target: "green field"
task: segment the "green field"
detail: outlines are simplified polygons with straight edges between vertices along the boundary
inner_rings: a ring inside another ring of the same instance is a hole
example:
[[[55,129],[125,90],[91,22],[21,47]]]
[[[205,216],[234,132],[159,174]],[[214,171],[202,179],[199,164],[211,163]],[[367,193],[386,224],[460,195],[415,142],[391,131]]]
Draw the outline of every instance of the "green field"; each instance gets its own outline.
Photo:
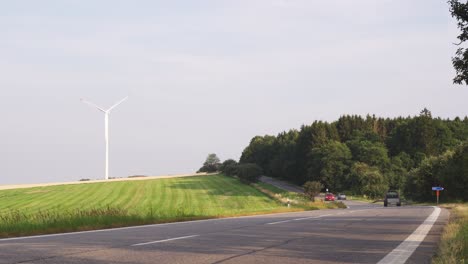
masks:
[[[280,202],[272,198],[251,186],[242,183],[237,179],[220,175],[133,181],[127,181],[39,187],[24,189],[4,190],[0,191],[0,237],[86,230],[144,224],[191,220],[243,215],[304,210],[302,207],[287,208]]]

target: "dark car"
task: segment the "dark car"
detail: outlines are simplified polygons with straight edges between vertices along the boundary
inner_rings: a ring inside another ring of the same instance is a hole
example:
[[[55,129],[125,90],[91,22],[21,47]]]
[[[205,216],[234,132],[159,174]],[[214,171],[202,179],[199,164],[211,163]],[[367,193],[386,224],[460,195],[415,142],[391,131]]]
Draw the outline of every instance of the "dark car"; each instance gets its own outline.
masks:
[[[325,196],[325,201],[335,201],[335,196],[331,193],[327,193]]]
[[[389,205],[394,204],[397,206],[401,206],[401,202],[400,197],[398,192],[393,190],[389,190],[386,194],[384,200],[384,207],[386,207]]]
[[[346,200],[346,195],[341,193],[336,196],[337,200]]]

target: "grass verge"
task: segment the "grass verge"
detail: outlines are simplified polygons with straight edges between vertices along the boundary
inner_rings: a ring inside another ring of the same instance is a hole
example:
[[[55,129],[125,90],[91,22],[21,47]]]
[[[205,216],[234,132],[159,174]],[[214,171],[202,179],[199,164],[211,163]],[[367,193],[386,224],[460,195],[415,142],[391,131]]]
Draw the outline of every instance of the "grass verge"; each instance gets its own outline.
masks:
[[[438,251],[431,262],[434,264],[457,264],[468,263],[468,202],[463,204],[444,204],[439,206],[450,210],[451,213],[449,222],[444,229]]]
[[[361,195],[347,195],[347,198],[348,200],[359,201],[370,203],[375,203],[382,202],[382,199],[377,199],[379,200],[369,198],[369,197]]]
[[[304,210],[332,209],[341,208],[346,208],[346,205],[341,202],[329,202],[317,201],[313,202],[308,199],[305,195],[294,192],[290,192],[276,187],[266,183],[260,182],[252,185],[262,192],[274,199],[283,204],[290,204],[290,208],[294,208]]]

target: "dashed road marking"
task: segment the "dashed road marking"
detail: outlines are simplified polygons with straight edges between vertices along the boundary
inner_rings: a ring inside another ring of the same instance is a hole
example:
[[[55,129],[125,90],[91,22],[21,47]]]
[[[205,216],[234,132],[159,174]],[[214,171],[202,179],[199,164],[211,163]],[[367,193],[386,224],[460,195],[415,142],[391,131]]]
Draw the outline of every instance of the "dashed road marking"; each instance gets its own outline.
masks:
[[[331,214],[325,214],[327,215],[316,216],[300,218],[293,219],[281,221],[274,222],[268,223],[266,224],[271,225],[277,224],[289,222],[296,221],[311,219],[315,219],[323,217],[333,215]]]
[[[152,244],[161,243],[171,241],[185,239],[200,236],[198,235],[192,235],[190,236],[186,236],[173,238],[161,240],[147,242],[130,245],[133,246],[140,246]]]

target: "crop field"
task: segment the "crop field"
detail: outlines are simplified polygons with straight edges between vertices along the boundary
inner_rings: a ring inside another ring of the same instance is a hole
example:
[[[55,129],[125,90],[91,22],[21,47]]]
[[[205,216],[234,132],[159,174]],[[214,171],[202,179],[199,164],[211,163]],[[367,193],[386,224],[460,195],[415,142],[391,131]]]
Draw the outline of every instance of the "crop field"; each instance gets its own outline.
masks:
[[[128,181],[73,185],[65,185],[7,190],[0,191],[0,237],[5,237],[85,230],[167,222],[214,218],[243,215],[304,210],[304,208],[288,208],[281,203],[251,186],[242,183],[237,179],[220,175],[133,181]]]

